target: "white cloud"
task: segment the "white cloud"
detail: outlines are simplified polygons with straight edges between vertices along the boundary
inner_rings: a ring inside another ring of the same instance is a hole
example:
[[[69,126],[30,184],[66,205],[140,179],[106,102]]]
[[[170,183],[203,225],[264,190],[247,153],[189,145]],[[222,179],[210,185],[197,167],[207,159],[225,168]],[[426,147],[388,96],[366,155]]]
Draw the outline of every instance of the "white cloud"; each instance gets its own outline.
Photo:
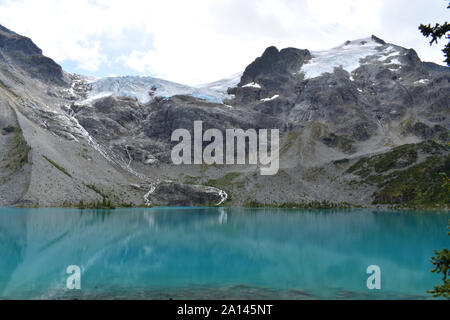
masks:
[[[275,45],[280,48],[290,46],[315,50],[333,47],[349,39],[355,39],[375,34],[389,42],[415,48],[423,59],[441,63],[443,56],[438,47],[430,47],[417,29],[419,23],[445,21],[446,5],[444,1],[400,0],[396,1],[346,0],[341,1],[329,0],[198,0],[194,1],[176,0],[155,1],[121,0],[20,0],[0,0],[0,23],[17,32],[30,37],[43,49],[44,53],[60,63],[73,62],[79,70],[90,74],[134,72],[140,74],[148,74],[188,84],[203,83],[216,80],[242,70],[268,46]]]

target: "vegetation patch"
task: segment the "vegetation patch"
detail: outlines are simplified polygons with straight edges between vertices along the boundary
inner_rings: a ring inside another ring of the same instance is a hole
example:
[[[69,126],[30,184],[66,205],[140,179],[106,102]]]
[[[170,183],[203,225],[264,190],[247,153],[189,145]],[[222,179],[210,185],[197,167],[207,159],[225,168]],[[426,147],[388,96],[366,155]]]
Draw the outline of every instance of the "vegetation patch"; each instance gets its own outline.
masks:
[[[104,198],[103,200],[97,201],[88,201],[82,200],[77,203],[73,203],[68,201],[64,201],[61,206],[63,208],[67,208],[90,209],[103,209],[110,210],[120,208],[139,208],[143,207],[148,208],[153,206],[147,206],[146,204],[136,205],[132,203],[127,203],[125,202],[120,204],[116,204],[111,200]]]
[[[6,126],[8,127],[4,127],[2,130],[4,134],[7,134],[15,132],[17,129],[16,127],[12,126]]]
[[[90,160],[88,153],[89,150],[87,148],[83,148],[79,153],[78,151],[78,155],[82,158],[86,160]]]
[[[184,182],[184,184],[192,185],[196,185],[200,183],[199,182],[200,178],[198,177],[190,176],[186,176]]]
[[[312,139],[316,139],[317,140],[324,136],[328,134],[328,127],[324,124],[320,122],[311,122],[310,125],[310,135]]]
[[[335,209],[356,208],[361,206],[354,205],[346,202],[336,203],[325,201],[319,201],[301,202],[297,203],[293,202],[290,202],[279,204],[276,203],[272,204],[261,203],[256,201],[252,201],[245,204],[244,203],[244,207],[253,208],[269,208],[292,209],[330,209],[334,208]]]
[[[362,158],[350,167],[346,172],[355,174],[361,177],[360,183],[364,183],[377,186],[377,191],[372,195],[373,199],[373,204],[389,204],[397,207],[418,208],[448,208],[450,204],[450,190],[448,186],[443,184],[442,175],[450,176],[450,155],[446,155],[446,148],[439,144],[432,141],[426,141],[421,143],[400,146],[395,148],[389,152],[372,157],[366,157]],[[417,163],[419,152],[428,155],[423,162]]]
[[[130,202],[126,202],[121,199],[116,195],[114,193],[108,194],[96,186],[92,184],[84,184],[87,188],[93,191],[103,198],[101,201],[87,202],[83,202],[79,203],[76,207],[80,208],[91,209],[114,209],[118,207],[123,208],[144,207],[142,206],[148,207],[144,205],[138,206]]]
[[[343,151],[344,152],[351,152],[353,149],[353,144],[355,141],[346,137],[337,135],[335,133],[331,133],[326,136],[322,138],[322,142],[326,145],[333,148],[337,148]]]
[[[103,198],[107,198],[109,197],[105,194],[99,189],[94,185],[85,185],[85,186],[99,195]]]
[[[1,88],[8,92],[16,98],[20,97],[19,96],[1,80],[0,81],[0,88]]]
[[[426,161],[402,171],[397,171],[385,176],[378,177],[377,185],[380,189],[372,195],[374,196],[373,204],[387,204],[400,205],[412,208],[420,208],[424,207],[433,208],[448,208],[450,205],[450,184],[446,184],[443,176],[447,177],[450,176],[450,155],[443,157],[438,157],[434,156],[428,157]]]
[[[233,180],[234,180],[240,176],[241,176],[241,172],[232,172],[227,174],[221,178],[217,179],[211,179],[206,182],[205,185],[217,188],[228,188],[233,185]]]
[[[71,178],[72,178],[72,175],[69,173],[68,173],[66,169],[59,165],[55,162],[47,157],[43,155],[41,156],[45,159],[56,168]]]
[[[30,147],[27,143],[23,137],[21,128],[15,128],[14,131],[15,135],[12,139],[7,151],[4,157],[7,163],[4,168],[10,169],[13,173],[20,169],[28,162]]]
[[[365,178],[374,173],[381,174],[393,169],[400,169],[405,168],[415,163],[418,158],[418,151],[428,154],[436,154],[441,153],[444,149],[442,146],[432,141],[427,141],[419,144],[408,144],[397,147],[386,153],[372,157],[366,157],[362,158],[353,165],[347,170],[347,173],[353,173],[363,178]]]
[[[322,167],[310,167],[312,168],[308,168],[303,171],[302,176],[304,180],[311,182],[317,181],[320,177],[321,176],[325,174],[325,169]]]
[[[282,155],[286,153],[291,147],[293,147],[295,143],[298,139],[301,133],[301,131],[297,131],[295,132],[291,132],[289,133],[285,142],[280,149],[280,154]]]
[[[340,159],[333,162],[334,165],[343,165],[348,164],[350,160],[346,158],[342,159]]]
[[[116,209],[116,207],[111,200],[105,198],[104,197],[102,201],[97,201],[86,203],[83,201],[82,200],[78,203],[77,208],[80,209]]]
[[[440,125],[435,125],[431,127],[421,122],[417,122],[413,125],[410,121],[405,128],[407,132],[415,135],[424,139],[431,139],[436,140],[440,142],[447,142],[449,139],[449,131],[444,127]]]
[[[435,286],[433,290],[427,291],[431,294],[436,298],[442,297],[450,299],[450,277],[449,279],[450,271],[450,249],[445,248],[441,250],[434,250],[435,254],[431,259],[432,265],[433,263],[434,269],[430,271],[437,274],[442,273],[443,277],[443,284],[441,285]],[[450,183],[449,179],[446,177],[448,183]],[[450,219],[449,221],[449,230],[450,228]],[[450,236],[450,232],[448,232],[449,237]]]

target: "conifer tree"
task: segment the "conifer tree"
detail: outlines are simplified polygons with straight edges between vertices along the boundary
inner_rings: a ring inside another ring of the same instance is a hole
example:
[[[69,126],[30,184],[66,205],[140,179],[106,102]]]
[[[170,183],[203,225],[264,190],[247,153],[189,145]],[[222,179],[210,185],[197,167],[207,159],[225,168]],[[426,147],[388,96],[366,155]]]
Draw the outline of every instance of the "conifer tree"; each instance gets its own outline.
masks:
[[[419,29],[426,38],[431,37],[430,45],[433,45],[433,42],[437,44],[439,39],[443,37],[448,40],[449,40],[443,50],[445,58],[444,62],[450,67],[450,24],[446,21],[444,24],[436,23],[434,27],[431,26],[431,24],[426,25],[422,24],[419,27]],[[447,8],[450,9],[450,1]]]
[[[450,250],[446,249],[442,249],[441,251],[435,250],[435,256],[431,258],[432,264],[436,267],[430,272],[437,273],[443,273],[443,285],[435,286],[434,289],[429,291],[435,297],[444,297],[450,299]],[[450,220],[449,222],[449,230],[450,228]],[[450,232],[448,232],[449,237],[450,236]]]

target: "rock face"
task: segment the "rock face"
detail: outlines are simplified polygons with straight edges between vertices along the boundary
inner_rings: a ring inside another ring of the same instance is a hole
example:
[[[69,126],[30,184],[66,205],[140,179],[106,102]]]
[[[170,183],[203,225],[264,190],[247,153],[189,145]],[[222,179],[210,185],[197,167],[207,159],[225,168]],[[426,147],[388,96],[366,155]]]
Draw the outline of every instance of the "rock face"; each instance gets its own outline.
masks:
[[[311,59],[311,53],[307,50],[301,50],[294,48],[287,48],[280,51],[275,47],[273,46],[266,49],[261,57],[258,58],[246,68],[239,84],[241,87],[250,82],[261,83],[269,89],[276,89],[293,78],[293,74],[299,70],[300,68],[306,61]]]
[[[19,68],[30,75],[31,77],[39,79],[50,84],[61,85],[65,85],[65,82],[62,68],[51,59],[42,55],[42,50],[33,43],[31,39],[19,35],[0,25],[0,56],[2,60],[12,63]]]
[[[0,176],[0,205],[26,205],[55,206],[111,200],[116,205],[143,205],[149,201],[155,205],[215,205],[222,201],[225,190],[231,205],[301,203],[314,201],[347,202],[364,206],[393,204],[398,205],[432,206],[433,202],[442,207],[449,204],[439,187],[442,178],[438,171],[450,175],[448,164],[450,81],[449,68],[421,61],[414,50],[400,47],[375,37],[350,41],[330,50],[316,52],[303,49],[269,47],[241,73],[229,78],[194,88],[159,79],[128,77],[102,79],[94,81],[80,75],[67,74],[27,38],[0,26],[0,150],[3,155]],[[171,159],[171,135],[175,129],[186,129],[193,134],[193,123],[198,120],[203,121],[203,130],[214,128],[223,132],[227,129],[280,129],[280,169],[275,176],[260,176],[258,167],[253,165],[173,165]],[[412,182],[407,191],[399,187],[399,176]],[[432,194],[413,184],[433,184]],[[421,170],[427,173],[427,181],[413,177]],[[386,197],[389,192],[401,194],[397,197]]]
[[[301,50],[293,48],[287,48],[280,51],[275,47],[269,47],[264,52],[262,56],[258,58],[245,69],[240,82],[237,87],[229,89],[229,93],[233,94],[236,96],[234,103],[244,104],[250,104],[263,99],[272,97],[278,95],[282,92],[287,92],[295,90],[295,73],[299,71],[302,65],[307,61],[311,59],[311,53],[307,50]]]
[[[151,197],[152,204],[163,206],[214,206],[220,204],[222,200],[219,189],[211,187],[196,185],[189,185],[172,182],[163,182],[158,185]]]

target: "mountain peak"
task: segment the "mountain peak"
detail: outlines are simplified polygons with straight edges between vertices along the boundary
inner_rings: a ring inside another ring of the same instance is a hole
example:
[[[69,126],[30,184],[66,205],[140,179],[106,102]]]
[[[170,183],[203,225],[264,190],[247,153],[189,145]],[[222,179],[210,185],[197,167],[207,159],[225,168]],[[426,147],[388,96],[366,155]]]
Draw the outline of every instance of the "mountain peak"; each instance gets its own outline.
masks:
[[[241,80],[240,85],[252,82],[269,77],[269,78],[273,77],[270,75],[276,74],[280,76],[278,80],[283,81],[286,76],[288,76],[296,70],[307,60],[311,58],[311,54],[308,50],[304,50],[293,48],[285,48],[280,51],[274,46],[269,46],[264,52],[261,57],[256,58],[245,70]]]
[[[368,37],[352,40],[348,40],[343,43],[343,44],[335,48],[344,48],[348,46],[358,46],[377,45],[385,45],[386,43],[385,41],[379,38],[374,35]]]
[[[371,38],[372,40],[378,43],[383,45],[387,43],[386,42],[380,38],[376,37],[378,36],[372,35]]]
[[[266,48],[262,56],[264,57],[275,56],[280,53],[279,52],[279,51],[277,47],[273,46],[268,46],[270,47]]]
[[[51,59],[43,55],[42,50],[29,38],[18,34],[1,25],[0,26],[0,53],[2,57],[7,57],[9,62],[20,68],[33,77],[51,83],[61,85],[65,85],[63,70],[58,64]]]

